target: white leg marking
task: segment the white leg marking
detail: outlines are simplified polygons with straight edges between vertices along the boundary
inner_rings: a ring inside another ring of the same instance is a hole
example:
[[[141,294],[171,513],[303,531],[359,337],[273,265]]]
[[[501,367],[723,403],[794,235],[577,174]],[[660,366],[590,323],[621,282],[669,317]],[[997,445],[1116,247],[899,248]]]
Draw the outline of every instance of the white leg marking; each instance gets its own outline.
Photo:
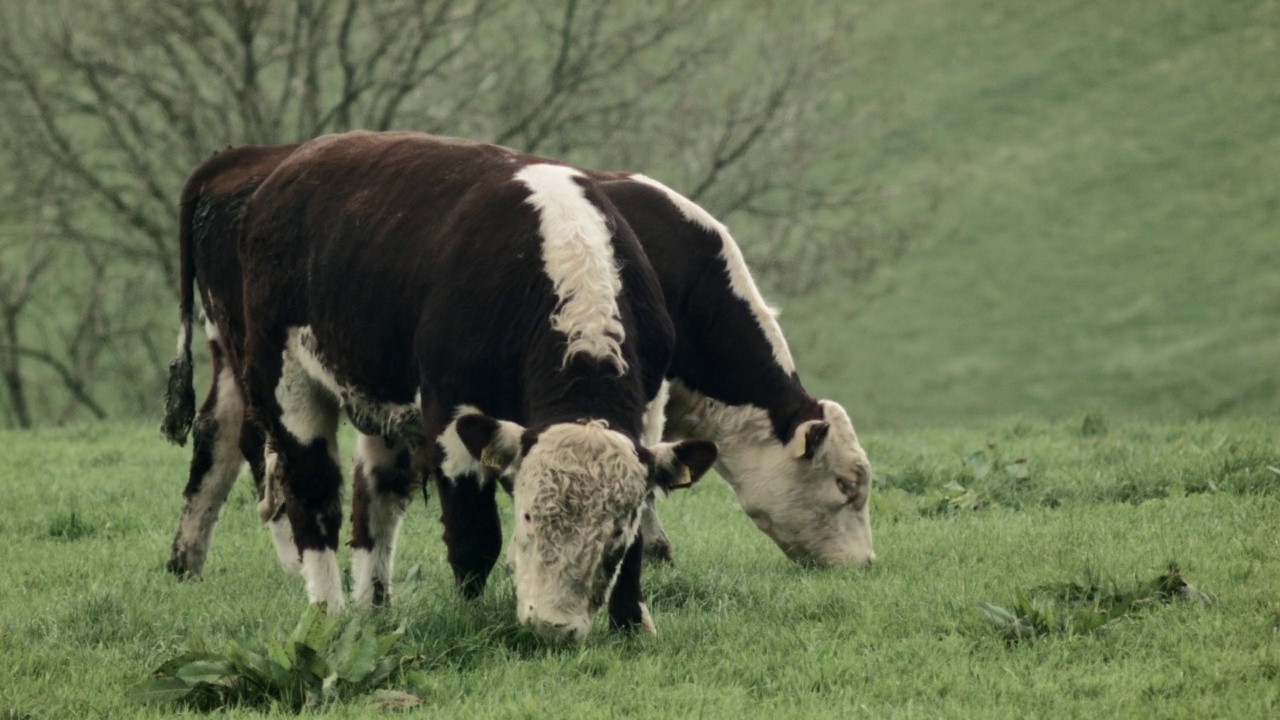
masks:
[[[403,450],[403,444],[397,443],[389,448],[381,438],[360,435],[358,439],[356,464],[361,467],[357,477],[367,483],[367,498],[368,526],[374,542],[374,550],[357,549],[352,553],[353,601],[361,607],[369,607],[374,599],[374,584],[380,582],[387,594],[391,592],[396,544],[407,500],[392,493],[379,491],[376,478],[381,472],[394,467],[397,458]]]
[[[375,573],[373,553],[364,549],[354,549],[352,556],[352,599],[355,606],[364,609],[371,607],[373,600],[373,582]]]
[[[336,614],[343,609],[344,601],[340,574],[335,553],[330,550],[317,550],[307,549],[302,554],[302,574],[304,578],[309,601],[314,604],[324,604],[329,614]]]
[[[189,349],[190,341],[191,329],[188,322],[181,323],[176,346],[176,355],[182,358]]]
[[[277,519],[270,522],[270,533],[281,565],[288,573],[297,574],[302,572],[302,563],[289,520],[286,514]]]
[[[605,217],[597,207],[587,200],[582,186],[574,181],[583,174],[575,169],[559,165],[535,164],[524,168],[514,176],[530,188],[531,194],[527,201],[539,211],[544,269],[552,283],[559,302],[551,318],[551,326],[568,338],[563,361],[567,364],[574,354],[583,353],[613,364],[621,375],[628,370],[620,348],[625,335],[617,300],[621,287],[620,273],[613,255],[612,234]]]

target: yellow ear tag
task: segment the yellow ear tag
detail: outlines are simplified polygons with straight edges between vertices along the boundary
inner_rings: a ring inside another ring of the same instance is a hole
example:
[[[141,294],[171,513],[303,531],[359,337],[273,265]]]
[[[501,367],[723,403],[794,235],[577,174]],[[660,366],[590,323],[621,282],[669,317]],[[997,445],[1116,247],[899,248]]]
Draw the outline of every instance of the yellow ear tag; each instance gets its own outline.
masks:
[[[487,445],[481,454],[480,461],[484,467],[496,470],[501,470],[504,464],[495,452],[491,451]]]
[[[687,487],[693,484],[693,481],[690,470],[686,466],[681,466],[680,473],[678,477],[672,482],[672,488],[682,488]]]
[[[793,454],[794,457],[798,459],[805,457],[807,449],[807,437],[801,436],[795,444],[796,445],[796,449]]]

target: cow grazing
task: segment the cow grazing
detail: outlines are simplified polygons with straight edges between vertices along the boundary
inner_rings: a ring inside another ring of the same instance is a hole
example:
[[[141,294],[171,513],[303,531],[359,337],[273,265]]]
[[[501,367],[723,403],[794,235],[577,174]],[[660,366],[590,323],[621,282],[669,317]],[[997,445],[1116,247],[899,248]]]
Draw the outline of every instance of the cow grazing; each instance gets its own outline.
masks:
[[[745,511],[794,561],[815,565],[862,564],[874,559],[866,500],[871,487],[869,466],[846,413],[836,402],[813,399],[803,388],[776,318],[760,296],[734,240],[722,224],[681,195],[643,176],[614,173],[591,173],[597,184],[629,221],[658,275],[678,340],[669,373],[674,387],[666,411],[668,436],[706,436],[720,443],[719,472],[731,483]],[[240,408],[234,386],[217,383],[218,375],[195,425],[210,429],[196,434],[186,507],[168,566],[179,574],[199,574],[212,528],[190,509],[208,506],[206,467],[240,466],[236,445],[217,433],[233,425],[213,421]],[[260,164],[278,163],[294,149],[288,148],[246,148],[221,154],[194,171],[184,194],[183,218],[226,218],[258,184]],[[230,227],[214,222],[184,230],[184,244],[192,237],[204,250],[194,254],[184,250],[183,278],[199,277],[205,307],[225,308],[233,321],[238,311],[240,279]],[[216,360],[228,354],[226,338],[243,335],[213,325],[210,345]],[[360,501],[365,449],[383,447],[377,437],[361,439],[358,446],[356,500]],[[645,512],[645,540],[666,541],[654,514]],[[165,426],[182,426],[180,406],[170,405]],[[662,433],[660,414],[647,430],[651,441]],[[287,536],[287,523],[277,516],[272,535]],[[491,499],[478,497],[477,503],[485,507]],[[200,268],[185,264],[193,256]],[[188,295],[184,317],[191,316]]]
[[[815,399],[805,391],[774,311],[764,302],[728,229],[698,205],[657,181],[641,175],[599,174],[602,189],[633,227],[658,275],[676,329],[677,345],[668,376],[672,379],[666,411],[667,437],[694,436],[714,440],[719,448],[718,473],[731,484],[744,511],[792,560],[811,566],[864,565],[874,560],[868,505],[871,482],[870,466],[846,411],[835,401]]]
[[[250,459],[255,482],[261,487],[264,442],[261,433],[243,427],[243,403],[239,380],[238,357],[243,351],[242,271],[235,247],[243,204],[267,176],[299,145],[248,146],[224,150],[196,168],[185,183],[180,203],[181,322],[177,357],[171,366],[162,431],[174,443],[183,444],[189,430],[193,436],[193,453],[181,519],[167,567],[176,574],[196,576],[202,572],[215,524],[246,457]],[[191,352],[194,287],[198,284],[206,320],[205,331],[212,361],[212,386],[193,423],[194,401]],[[273,526],[277,534],[288,537],[287,521],[281,516]]]
[[[419,433],[426,468],[437,477],[450,562],[464,588],[488,576],[502,538],[489,467],[513,475],[516,524],[512,553],[519,619],[552,637],[582,640],[594,614],[607,601],[614,626],[653,628],[639,592],[639,522],[647,493],[691,484],[715,461],[715,445],[694,439],[647,448],[640,443],[647,403],[659,393],[675,340],[657,280],[628,225],[583,171],[500,147],[421,134],[358,132],[320,138],[298,148],[264,181],[246,204],[238,249],[243,271],[245,339],[241,365],[249,416],[269,437],[265,482],[280,485],[310,601],[337,610],[344,602],[336,555],[341,512],[335,435],[342,407],[362,434],[380,440],[400,468]],[[390,583],[390,557],[409,490],[398,472],[389,484],[376,467],[357,487],[354,578],[357,600],[368,603]],[[615,581],[628,592],[609,596]],[[362,560],[359,542],[373,544]]]

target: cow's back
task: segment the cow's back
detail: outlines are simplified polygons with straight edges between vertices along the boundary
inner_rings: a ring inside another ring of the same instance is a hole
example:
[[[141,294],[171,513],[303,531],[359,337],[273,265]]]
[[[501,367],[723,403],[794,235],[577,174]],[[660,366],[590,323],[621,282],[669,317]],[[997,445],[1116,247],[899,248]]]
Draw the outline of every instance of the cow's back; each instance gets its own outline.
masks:
[[[351,133],[317,139],[293,152],[252,198],[251,221],[242,249],[256,266],[246,273],[265,270],[295,290],[281,300],[287,324],[311,326],[319,355],[338,369],[339,380],[363,386],[382,402],[410,402],[424,372],[440,373],[438,382],[484,388],[496,411],[517,415],[528,384],[546,382],[547,363],[529,359],[547,355],[560,339],[548,330],[547,319],[556,309],[556,299],[544,266],[539,218],[528,186],[514,177],[523,167],[557,164],[496,146],[413,133]],[[655,391],[675,341],[656,280],[633,234],[607,200],[586,182],[583,191],[606,217],[624,286],[621,313],[626,324],[638,327],[623,345],[634,362],[645,356],[640,384]],[[583,374],[601,375],[588,367]]]

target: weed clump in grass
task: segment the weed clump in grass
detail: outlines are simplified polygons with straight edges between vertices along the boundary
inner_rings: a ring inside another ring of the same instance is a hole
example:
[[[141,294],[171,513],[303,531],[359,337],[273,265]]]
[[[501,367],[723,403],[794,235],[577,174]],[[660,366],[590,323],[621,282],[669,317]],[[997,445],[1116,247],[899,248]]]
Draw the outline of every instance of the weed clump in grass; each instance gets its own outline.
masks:
[[[1179,599],[1207,603],[1210,599],[1183,579],[1180,569],[1176,564],[1170,564],[1167,571],[1152,579],[1124,587],[1112,582],[1105,582],[1090,574],[1083,582],[1054,583],[1019,592],[1016,601],[1009,609],[984,602],[977,603],[979,610],[1003,635],[1008,644],[1041,639],[1055,635],[1078,636],[1099,631],[1158,606]]]
[[[180,704],[206,711],[240,706],[261,707],[282,707],[295,712],[330,702],[371,694],[376,704],[403,709],[419,703],[415,696],[384,687],[392,678],[421,658],[391,652],[405,629],[379,634],[361,627],[361,616],[355,616],[343,625],[326,615],[322,606],[310,606],[289,638],[283,643],[271,637],[262,649],[252,650],[233,640],[222,653],[208,650],[198,638],[192,640],[189,651],[160,665],[152,679],[136,687],[130,695],[137,701],[150,704]]]

